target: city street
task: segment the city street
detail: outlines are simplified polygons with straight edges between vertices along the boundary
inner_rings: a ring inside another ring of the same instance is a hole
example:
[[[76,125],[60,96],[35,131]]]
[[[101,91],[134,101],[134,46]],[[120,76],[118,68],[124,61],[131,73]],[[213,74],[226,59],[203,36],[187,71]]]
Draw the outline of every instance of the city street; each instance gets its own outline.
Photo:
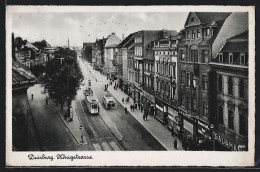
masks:
[[[119,132],[122,136],[123,140],[118,142],[117,142],[121,149],[128,150],[165,150],[163,146],[130,114],[125,114],[124,107],[116,100],[116,108],[108,110],[105,110],[106,115],[108,115],[115,126]],[[84,101],[82,101],[84,99],[83,91],[81,90],[77,98],[82,100],[77,100],[77,109],[80,109],[81,106],[83,106],[79,112],[82,121],[88,134],[88,136],[92,143],[98,148],[98,143],[103,142],[100,140],[107,140],[100,145],[108,144],[110,140],[115,141],[115,140],[106,125],[102,120],[100,116],[90,116],[89,114],[85,115]],[[91,80],[91,87],[96,97],[99,101],[99,103],[101,110],[101,114],[104,107],[100,102],[104,94],[104,85],[108,83],[103,77],[97,78],[97,81],[89,71],[87,67],[87,63],[82,61],[82,59],[78,59],[82,72],[84,76],[84,80],[85,86],[81,89],[85,89],[89,79]]]

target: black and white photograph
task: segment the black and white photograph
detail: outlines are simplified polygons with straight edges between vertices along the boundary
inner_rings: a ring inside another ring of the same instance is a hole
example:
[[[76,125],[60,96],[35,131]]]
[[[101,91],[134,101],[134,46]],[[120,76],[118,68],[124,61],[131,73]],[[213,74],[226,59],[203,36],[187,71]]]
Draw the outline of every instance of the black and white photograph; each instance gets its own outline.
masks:
[[[254,8],[249,6],[240,7],[230,6],[163,6],[159,7],[151,6],[105,6],[7,6],[6,37],[6,74],[7,88],[6,133],[6,162],[12,166],[136,166],[185,166],[189,165],[212,166],[250,166],[254,164],[255,142],[255,30]]]

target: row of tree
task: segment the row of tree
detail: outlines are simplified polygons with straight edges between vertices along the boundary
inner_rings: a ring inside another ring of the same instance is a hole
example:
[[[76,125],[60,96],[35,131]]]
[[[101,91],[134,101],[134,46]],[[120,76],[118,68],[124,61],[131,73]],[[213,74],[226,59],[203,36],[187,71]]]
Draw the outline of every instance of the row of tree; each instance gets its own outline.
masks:
[[[77,55],[75,51],[68,48],[60,48],[54,55],[55,57],[46,64],[43,76],[42,79],[42,83],[44,86],[45,90],[47,90],[50,97],[55,98],[61,105],[62,110],[65,102],[67,102],[68,108],[68,116],[69,114],[69,107],[71,104],[71,100],[74,99],[81,84],[83,80],[83,76],[78,63],[77,60]]]

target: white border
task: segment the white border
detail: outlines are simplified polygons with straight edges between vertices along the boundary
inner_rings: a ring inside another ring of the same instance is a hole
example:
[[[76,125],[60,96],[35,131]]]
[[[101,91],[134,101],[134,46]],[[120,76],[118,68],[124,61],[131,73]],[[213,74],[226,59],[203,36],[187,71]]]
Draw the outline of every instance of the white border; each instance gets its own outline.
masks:
[[[6,84],[6,155],[6,165],[9,166],[254,166],[255,140],[255,10],[253,6],[186,6],[104,6],[24,6],[7,6],[6,27]],[[64,153],[68,155],[90,155],[95,158],[92,160],[76,160],[72,161],[68,160],[56,160],[52,161],[46,160],[28,160],[27,155],[28,157],[29,152],[12,152],[12,136],[11,138],[12,130],[12,77],[11,44],[12,22],[12,13],[18,13],[39,12],[43,13],[52,12],[189,12],[192,11],[196,11],[207,12],[211,11],[218,12],[249,12],[249,94],[249,152],[205,152],[201,151],[197,152],[173,151],[135,151],[113,152],[77,151],[79,152],[32,152],[36,155],[42,155],[42,154],[55,156],[59,153]]]

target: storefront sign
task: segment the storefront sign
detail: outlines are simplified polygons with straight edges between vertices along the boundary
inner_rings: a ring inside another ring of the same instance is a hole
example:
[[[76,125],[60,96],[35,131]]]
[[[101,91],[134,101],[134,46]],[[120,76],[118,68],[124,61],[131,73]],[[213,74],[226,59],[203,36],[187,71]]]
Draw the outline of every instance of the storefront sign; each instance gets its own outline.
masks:
[[[201,123],[203,122],[198,121],[198,124],[202,126],[207,129],[209,129],[208,126],[208,125]]]
[[[183,127],[191,133],[193,134],[193,124],[190,123],[184,119],[183,122]]]
[[[246,146],[245,145],[241,145],[233,143],[229,140],[223,136],[217,133],[215,133],[214,136],[215,140],[217,141],[224,146],[232,150],[237,151],[242,151],[246,149]]]

